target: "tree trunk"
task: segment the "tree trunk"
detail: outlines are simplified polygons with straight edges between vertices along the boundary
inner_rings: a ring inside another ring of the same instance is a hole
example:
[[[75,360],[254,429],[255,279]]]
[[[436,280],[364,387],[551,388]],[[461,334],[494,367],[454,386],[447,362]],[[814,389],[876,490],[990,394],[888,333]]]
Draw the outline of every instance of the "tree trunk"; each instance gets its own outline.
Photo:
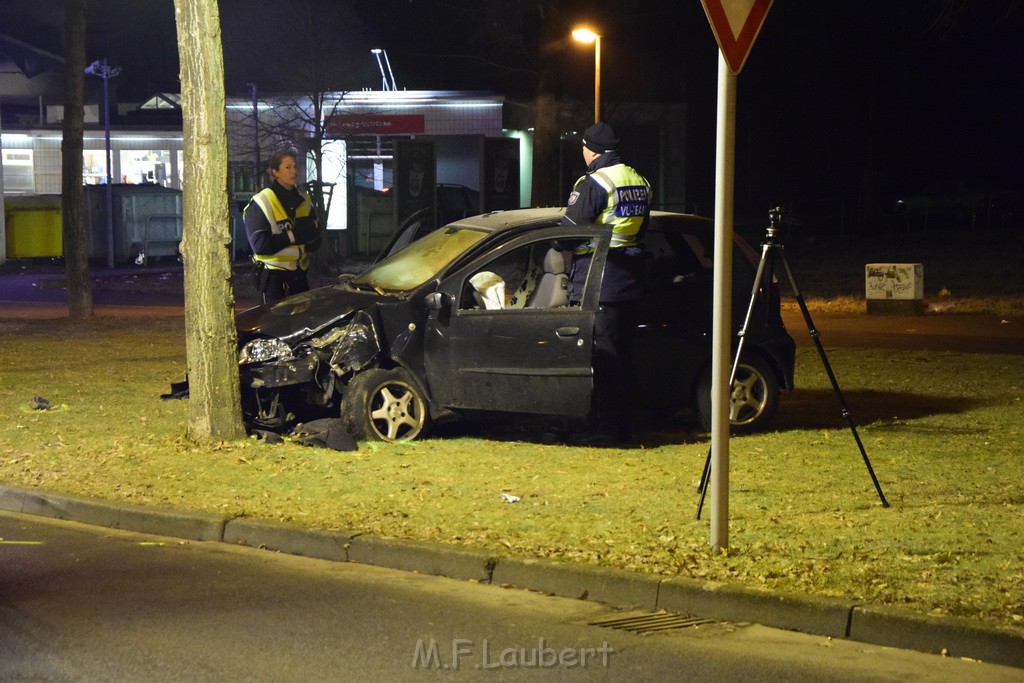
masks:
[[[63,240],[68,298],[69,317],[78,321],[93,318],[93,300],[88,258],[88,240],[83,217],[83,139],[84,117],[83,97],[85,58],[86,0],[66,0],[64,30],[64,114],[62,144],[62,212]]]
[[[534,140],[532,206],[538,207],[549,206],[563,206],[570,188],[560,185],[560,147],[559,108],[556,96],[549,92],[539,92],[535,100]]]
[[[217,0],[174,0],[181,70],[182,102],[184,135],[183,242],[186,342],[190,394],[188,424],[188,437],[197,442],[241,439],[245,436],[241,413],[237,359],[237,332],[234,325],[234,298],[231,283],[230,239],[227,185],[227,148],[223,57]]]
[[[567,24],[557,0],[544,0],[540,3],[541,35],[538,47],[538,78],[535,102],[533,172],[533,185],[531,201],[533,206],[564,206],[570,187],[560,185],[560,152],[559,63],[564,57],[561,50],[568,32]]]

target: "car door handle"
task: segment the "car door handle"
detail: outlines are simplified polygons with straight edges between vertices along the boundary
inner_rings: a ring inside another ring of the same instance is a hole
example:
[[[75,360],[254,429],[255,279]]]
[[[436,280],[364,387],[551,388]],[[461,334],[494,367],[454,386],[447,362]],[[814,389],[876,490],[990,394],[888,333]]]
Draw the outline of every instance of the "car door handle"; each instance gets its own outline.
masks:
[[[564,326],[556,329],[556,335],[559,337],[570,337],[578,335],[581,329],[577,326]]]

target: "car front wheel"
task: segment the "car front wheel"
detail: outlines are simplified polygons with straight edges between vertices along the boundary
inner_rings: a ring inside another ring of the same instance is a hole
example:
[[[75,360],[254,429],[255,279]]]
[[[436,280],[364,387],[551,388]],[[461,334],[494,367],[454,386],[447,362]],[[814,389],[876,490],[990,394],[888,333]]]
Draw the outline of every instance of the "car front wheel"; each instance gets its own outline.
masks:
[[[424,433],[427,421],[427,409],[425,399],[407,372],[401,369],[371,369],[356,375],[346,387],[341,407],[341,416],[350,432],[358,439],[370,439],[390,442],[414,440]]]
[[[778,405],[779,389],[776,377],[766,362],[759,357],[754,356],[749,358],[744,357],[737,368],[736,377],[731,391],[729,404],[731,431],[740,434],[751,433],[764,429],[774,416]],[[711,430],[711,376],[710,368],[703,373],[697,390],[696,409],[702,427],[706,430]]]

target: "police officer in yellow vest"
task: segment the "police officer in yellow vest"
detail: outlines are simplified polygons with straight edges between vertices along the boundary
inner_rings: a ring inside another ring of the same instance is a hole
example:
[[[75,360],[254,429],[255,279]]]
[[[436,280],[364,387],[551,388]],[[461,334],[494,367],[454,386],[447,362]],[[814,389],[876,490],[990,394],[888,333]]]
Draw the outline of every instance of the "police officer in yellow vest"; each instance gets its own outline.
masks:
[[[271,157],[269,168],[271,184],[255,195],[243,211],[244,224],[256,267],[255,280],[257,289],[262,295],[264,303],[273,303],[286,297],[309,289],[306,271],[309,264],[309,252],[315,251],[321,246],[322,236],[311,199],[297,188],[298,168],[296,155],[288,150],[280,150]]]
[[[611,247],[607,260],[600,296],[600,308],[595,321],[594,398],[593,422],[594,432],[583,436],[582,441],[632,443],[637,438],[634,423],[634,375],[632,363],[632,343],[636,327],[635,302],[643,296],[644,260],[638,241],[649,223],[651,187],[648,181],[634,169],[622,162],[618,150],[619,140],[611,126],[599,121],[588,128],[583,135],[583,156],[588,172],[577,181],[568,200],[562,224],[609,224],[613,226]],[[570,275],[572,282],[570,301],[577,302],[581,298],[590,263],[590,248],[583,247],[574,254]]]

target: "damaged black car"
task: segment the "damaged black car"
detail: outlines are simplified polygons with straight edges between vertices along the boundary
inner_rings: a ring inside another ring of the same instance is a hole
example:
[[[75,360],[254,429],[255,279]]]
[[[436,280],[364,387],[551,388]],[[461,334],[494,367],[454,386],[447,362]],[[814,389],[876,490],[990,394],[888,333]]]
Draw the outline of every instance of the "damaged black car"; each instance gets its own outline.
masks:
[[[584,420],[590,411],[593,386],[593,326],[611,233],[607,226],[561,226],[562,210],[551,208],[498,212],[459,220],[404,244],[359,275],[342,277],[338,283],[239,313],[237,320],[244,420],[251,429],[285,431],[300,422],[321,417],[340,417],[356,438],[396,441],[417,439],[438,422],[484,414],[507,413]],[[710,219],[656,211],[641,244],[646,253],[647,294],[642,303],[635,345],[640,404],[664,416],[690,410],[705,429],[710,422],[713,228]],[[777,289],[762,293],[748,331],[731,401],[731,421],[735,431],[764,429],[776,411],[780,390],[793,388],[795,346],[781,321]],[[735,326],[740,326],[754,280],[758,254],[737,237],[734,257]],[[569,302],[567,273],[572,249],[586,242],[596,248],[579,304]]]

